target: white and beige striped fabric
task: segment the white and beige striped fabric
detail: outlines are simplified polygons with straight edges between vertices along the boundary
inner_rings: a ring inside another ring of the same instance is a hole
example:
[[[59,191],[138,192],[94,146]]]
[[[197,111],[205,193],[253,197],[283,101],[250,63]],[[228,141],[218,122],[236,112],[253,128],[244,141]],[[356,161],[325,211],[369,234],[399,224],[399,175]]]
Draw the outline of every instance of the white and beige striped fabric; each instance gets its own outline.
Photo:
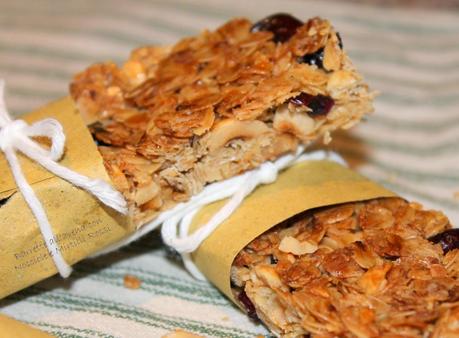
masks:
[[[72,75],[94,62],[107,60],[122,61],[134,47],[147,44],[167,44],[206,28],[213,28],[234,16],[247,16],[254,19],[276,12],[289,12],[303,19],[318,15],[330,18],[343,37],[345,48],[374,89],[381,92],[376,101],[376,112],[352,131],[338,134],[330,147],[342,154],[356,170],[410,199],[417,200],[429,207],[443,210],[457,226],[459,219],[459,12],[445,12],[385,9],[331,2],[252,0],[213,1],[209,0],[56,1],[48,0],[0,0],[0,76],[7,81],[7,101],[11,111],[17,116],[67,94],[67,87]],[[194,280],[176,263],[168,259],[155,233],[114,254],[77,264],[75,272],[69,280],[53,278],[0,301],[1,312],[32,324],[59,337],[160,337],[176,327],[209,337],[254,337],[258,334],[267,334],[264,328],[249,321],[215,289],[207,283]],[[128,273],[138,276],[143,282],[140,289],[132,290],[123,287],[123,276]]]

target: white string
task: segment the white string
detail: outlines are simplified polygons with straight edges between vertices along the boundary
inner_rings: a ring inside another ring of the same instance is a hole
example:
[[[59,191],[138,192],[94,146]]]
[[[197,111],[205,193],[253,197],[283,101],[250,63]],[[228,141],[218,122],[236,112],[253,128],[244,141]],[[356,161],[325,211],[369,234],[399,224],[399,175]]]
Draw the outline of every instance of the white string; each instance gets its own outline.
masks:
[[[200,193],[194,196],[187,202],[178,204],[172,209],[162,212],[152,221],[146,224],[129,236],[107,247],[92,256],[98,256],[114,251],[140,238],[146,234],[162,225],[161,229],[163,241],[180,253],[185,267],[191,275],[200,280],[206,280],[192,261],[190,253],[196,249],[218,226],[234,212],[246,196],[252,192],[258,185],[272,183],[277,177],[278,172],[299,162],[308,161],[329,160],[347,166],[343,158],[334,152],[318,151],[304,154],[304,147],[300,146],[295,153],[282,156],[274,162],[266,162],[258,168],[225,180],[207,185]],[[227,198],[231,198],[212,218],[211,220],[192,235],[188,235],[190,225],[195,214],[204,206]]]
[[[279,171],[298,162],[320,160],[328,159],[346,166],[346,162],[337,154],[333,152],[319,151],[308,153],[304,153],[304,147],[300,146],[295,153],[282,156],[273,163],[269,162],[264,163],[260,168],[245,172],[245,173],[225,180],[207,185],[199,194],[192,196],[188,202],[178,204],[174,207],[161,213],[152,221],[143,225],[135,232],[129,236],[122,239],[95,253],[93,258],[116,250],[133,242],[162,225],[162,235],[167,244],[171,237],[175,243],[174,237],[181,240],[187,237],[190,225],[194,215],[204,206],[208,204],[232,197],[239,191],[247,186],[247,181],[254,182],[252,176],[263,175],[267,183],[274,181]],[[204,279],[189,257],[188,252],[181,252],[184,264],[187,270],[195,277],[200,279]],[[276,175],[269,177],[273,172],[268,168],[276,168]],[[233,211],[238,207],[231,204]],[[222,217],[222,221],[230,216],[228,214],[226,217]],[[198,245],[192,243],[191,247],[197,247]],[[210,227],[207,223],[203,228]],[[251,192],[246,191],[246,196]],[[215,228],[220,224],[215,223]],[[209,234],[213,231],[206,230]],[[253,185],[252,190],[257,187]],[[178,251],[176,247],[171,246]]]
[[[196,250],[207,237],[215,231],[215,229],[235,211],[246,197],[258,186],[262,184],[268,184],[275,181],[279,172],[299,162],[315,160],[328,160],[336,162],[346,166],[344,159],[334,152],[318,151],[310,153],[303,153],[304,147],[300,146],[295,154],[291,154],[283,156],[273,162],[265,162],[258,168],[237,177],[221,182],[213,184],[212,191],[216,188],[217,192],[208,199],[203,196],[198,195],[188,208],[184,207],[179,210],[174,210],[174,216],[166,219],[163,223],[161,234],[164,242],[181,254],[185,267],[191,275],[198,279],[205,280],[205,278],[200,272],[192,260],[190,253]],[[222,208],[204,225],[200,227],[193,233],[189,236],[189,228],[195,214],[206,204],[223,199],[231,197]]]
[[[89,192],[96,197],[103,203],[125,215],[127,211],[126,202],[121,194],[104,181],[99,179],[91,179],[60,165],[56,162],[61,158],[64,152],[65,136],[61,125],[56,119],[43,119],[31,125],[22,120],[13,120],[8,113],[4,99],[4,81],[0,78],[0,148],[3,152],[10,166],[14,178],[18,188],[35,217],[46,245],[61,276],[65,278],[69,276],[72,270],[62,255],[43,206],[24,176],[15,151],[19,151],[55,175]],[[44,149],[31,138],[38,136],[47,137],[52,141],[50,150]]]
[[[196,278],[205,279],[192,261],[189,253],[193,251],[226,219],[234,212],[246,196],[252,192],[258,185],[272,183],[277,177],[278,172],[296,163],[313,160],[330,160],[346,166],[346,162],[337,154],[333,152],[319,151],[304,154],[304,147],[300,146],[295,154],[284,155],[274,162],[266,162],[258,168],[225,180],[207,185],[200,193],[192,197],[188,202],[178,204],[173,208],[163,212],[151,222],[145,224],[133,234],[113,244],[98,252],[93,256],[98,256],[118,249],[136,240],[162,225],[162,236],[165,243],[178,251],[181,255],[186,269]],[[225,198],[231,198],[213,217],[210,221],[193,234],[188,236],[189,227],[194,216],[202,207]]]

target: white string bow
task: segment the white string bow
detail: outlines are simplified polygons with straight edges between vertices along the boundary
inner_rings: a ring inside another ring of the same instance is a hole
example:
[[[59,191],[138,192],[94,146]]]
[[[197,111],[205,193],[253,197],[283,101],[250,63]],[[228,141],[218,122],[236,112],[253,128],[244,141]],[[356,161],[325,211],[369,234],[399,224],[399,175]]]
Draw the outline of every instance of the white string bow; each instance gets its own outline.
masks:
[[[18,151],[57,176],[87,191],[96,197],[103,203],[123,214],[127,214],[127,206],[122,194],[115,190],[107,183],[100,179],[91,179],[56,163],[63,156],[65,147],[65,135],[61,124],[55,119],[47,118],[29,125],[23,120],[13,120],[7,111],[4,99],[4,80],[0,79],[0,149],[4,154],[9,164],[17,186],[35,217],[46,245],[62,278],[68,277],[72,270],[62,255],[43,206],[24,176],[19,162],[16,153]],[[47,150],[31,139],[38,136],[45,137],[51,139],[51,148]]]

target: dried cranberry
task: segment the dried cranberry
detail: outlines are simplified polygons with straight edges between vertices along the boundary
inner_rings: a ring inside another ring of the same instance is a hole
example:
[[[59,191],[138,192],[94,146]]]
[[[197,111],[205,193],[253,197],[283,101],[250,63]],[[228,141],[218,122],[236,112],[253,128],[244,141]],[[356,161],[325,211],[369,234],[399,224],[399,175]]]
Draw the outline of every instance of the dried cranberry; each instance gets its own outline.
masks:
[[[400,256],[392,255],[383,255],[384,258],[391,261],[396,261],[399,257]]]
[[[320,48],[320,49],[313,53],[307,54],[303,56],[298,58],[297,61],[300,63],[305,63],[311,65],[315,65],[319,68],[323,68],[324,48]]]
[[[429,239],[432,243],[440,244],[443,250],[444,254],[445,254],[450,251],[459,248],[459,229],[449,229],[430,238]]]
[[[331,97],[325,96],[320,94],[315,96],[305,93],[302,93],[297,96],[290,99],[290,102],[295,105],[300,106],[302,105],[312,109],[306,113],[311,117],[319,117],[326,116],[330,111],[334,105],[334,101]]]
[[[263,19],[254,24],[251,29],[252,32],[265,31],[269,31],[274,34],[273,41],[282,43],[289,40],[296,32],[299,27],[303,25],[303,22],[292,16],[288,14],[284,13],[277,13],[279,14],[274,14]]]
[[[238,295],[238,300],[242,303],[246,310],[249,317],[254,320],[259,320],[259,319],[256,312],[255,307],[252,302],[247,295],[243,289]]]
[[[319,68],[323,68],[324,50],[324,48],[319,48],[316,52],[308,54],[306,54],[303,56],[298,58],[297,61],[300,63],[305,63],[311,65],[315,65]],[[338,40],[338,44],[341,49],[343,49],[343,43],[341,37],[339,33],[336,33]]]

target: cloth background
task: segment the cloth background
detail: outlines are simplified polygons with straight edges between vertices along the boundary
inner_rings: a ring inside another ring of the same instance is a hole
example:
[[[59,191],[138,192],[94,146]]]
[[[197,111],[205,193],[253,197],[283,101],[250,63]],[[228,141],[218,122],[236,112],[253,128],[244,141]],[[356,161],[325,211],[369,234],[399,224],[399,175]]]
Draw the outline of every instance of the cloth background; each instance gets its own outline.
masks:
[[[331,19],[343,38],[345,48],[373,88],[381,92],[376,101],[376,112],[351,131],[338,133],[329,147],[343,155],[356,170],[404,196],[445,212],[455,225],[459,225],[459,12],[405,9],[383,9],[364,5],[328,2],[256,0],[211,1],[207,0],[107,1],[0,0],[0,75],[7,83],[7,103],[12,113],[17,116],[65,95],[72,75],[97,61],[111,60],[121,62],[128,57],[130,50],[140,45],[173,43],[182,37],[198,33],[205,28],[214,28],[233,16],[247,16],[255,20],[276,12],[289,12],[303,19],[318,15]],[[253,337],[257,334],[266,334],[264,328],[251,322],[208,283],[194,280],[184,271],[179,263],[168,258],[156,232],[116,253],[77,264],[73,275],[65,281],[55,277],[0,301],[1,312],[32,324],[59,337],[159,337],[177,327],[209,337]],[[127,273],[135,275],[144,282],[139,290],[125,289],[122,278]]]

